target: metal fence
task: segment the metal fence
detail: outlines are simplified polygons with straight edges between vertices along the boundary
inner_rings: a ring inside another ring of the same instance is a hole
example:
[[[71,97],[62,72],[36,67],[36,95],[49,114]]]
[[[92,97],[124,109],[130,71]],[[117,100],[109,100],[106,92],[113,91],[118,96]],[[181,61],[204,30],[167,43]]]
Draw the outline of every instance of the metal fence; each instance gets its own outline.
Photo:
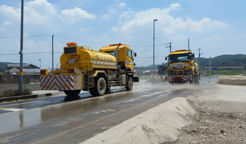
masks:
[[[0,77],[0,84],[18,84],[19,82],[19,75],[7,74],[1,74]],[[39,82],[40,76],[41,75],[24,75],[23,78],[23,83],[26,84],[32,83]]]
[[[0,93],[7,90],[7,91],[10,90],[18,90],[19,88],[19,75],[7,74],[1,74],[0,77]],[[40,75],[24,75],[23,80],[23,88],[26,89],[33,91],[34,90],[40,90],[40,85],[39,83]]]

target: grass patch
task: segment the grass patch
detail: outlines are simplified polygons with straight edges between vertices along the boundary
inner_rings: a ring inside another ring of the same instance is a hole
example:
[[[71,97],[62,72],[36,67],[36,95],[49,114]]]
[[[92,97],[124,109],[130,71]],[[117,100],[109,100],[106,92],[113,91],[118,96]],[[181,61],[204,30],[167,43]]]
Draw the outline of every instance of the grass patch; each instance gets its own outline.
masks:
[[[1,92],[0,93],[0,97],[8,97],[15,96],[28,95],[32,93],[29,89],[25,89],[23,90],[23,94],[18,90],[8,89],[6,90],[5,90]]]
[[[245,73],[243,71],[243,70],[236,69],[234,70],[215,70],[212,72],[216,75],[237,75]]]

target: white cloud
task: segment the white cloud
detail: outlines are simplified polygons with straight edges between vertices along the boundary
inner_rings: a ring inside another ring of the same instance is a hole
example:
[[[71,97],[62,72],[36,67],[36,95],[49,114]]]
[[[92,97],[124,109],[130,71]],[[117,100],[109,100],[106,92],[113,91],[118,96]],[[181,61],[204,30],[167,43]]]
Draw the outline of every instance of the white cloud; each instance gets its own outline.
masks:
[[[3,21],[3,26],[7,26],[12,25],[12,22],[10,21]]]
[[[12,22],[10,21],[3,21],[3,23],[4,24],[0,25],[0,31],[5,31],[5,27],[10,26],[8,25],[12,25]]]
[[[1,5],[0,8],[0,14],[1,14],[5,16],[13,19],[20,18],[20,16],[21,10],[17,8],[16,10],[15,8],[4,5]]]
[[[115,32],[119,31],[119,28],[115,27],[112,27],[112,31],[116,31]]]
[[[109,10],[108,14],[105,14],[101,16],[103,19],[109,19],[110,17],[111,16],[115,14],[116,12],[114,8],[110,7],[109,8],[108,12]]]
[[[81,27],[80,30],[84,32],[88,32],[95,29],[94,27],[88,27],[84,28],[86,27]]]
[[[117,5],[120,7],[123,7],[127,4],[125,3],[121,3]]]
[[[62,10],[60,14],[60,18],[66,21],[73,22],[83,19],[91,19],[95,18],[95,15],[79,8],[76,7],[72,9],[68,9]]]
[[[42,52],[40,51],[44,52],[51,51],[50,46],[48,46],[48,44],[46,42],[42,41],[36,42],[32,40],[28,39],[25,39],[23,44],[24,48],[23,47],[23,52]]]
[[[158,8],[154,8],[138,12],[134,12],[130,10],[127,11],[121,14],[119,21],[120,24],[123,20],[125,23],[121,28],[121,30],[126,31],[134,31],[142,29],[146,29],[148,27],[152,24],[154,19],[159,19],[156,23],[161,30],[166,34],[173,34],[184,31],[200,32],[202,31],[215,29],[220,28],[224,28],[228,25],[223,22],[215,20],[211,20],[210,18],[203,18],[199,21],[195,21],[189,18],[185,19],[183,19],[179,17],[176,18],[171,16],[170,13],[172,11],[181,9],[180,4],[176,3],[173,4],[172,4],[167,8],[160,9]]]
[[[219,39],[221,37],[217,36],[213,36],[213,37],[204,38],[203,40],[207,41],[212,40]]]
[[[111,18],[110,17],[110,14],[108,13],[109,14],[104,14],[102,17],[102,18],[107,19]]]
[[[82,31],[86,30],[82,27],[82,28],[79,29]]]
[[[185,35],[179,34],[180,35],[173,36],[170,38],[171,40],[176,39],[187,39],[189,38]]]
[[[50,22],[56,14],[56,10],[53,5],[45,0],[34,0],[32,1],[26,2],[24,5],[24,23],[37,24],[46,24]],[[16,8],[4,5],[1,5],[0,8],[0,13],[1,13],[8,18],[10,18],[16,21],[20,21],[21,11],[19,8]]]

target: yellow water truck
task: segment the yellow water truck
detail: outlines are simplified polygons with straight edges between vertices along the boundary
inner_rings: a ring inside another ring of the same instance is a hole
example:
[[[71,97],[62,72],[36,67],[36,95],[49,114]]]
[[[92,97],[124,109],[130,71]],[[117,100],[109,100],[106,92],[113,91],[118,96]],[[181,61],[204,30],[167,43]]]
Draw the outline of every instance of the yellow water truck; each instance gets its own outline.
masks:
[[[168,82],[172,84],[177,83],[185,83],[187,82],[192,83],[199,84],[200,76],[199,63],[195,60],[195,56],[193,52],[191,50],[181,49],[182,50],[177,50],[173,52],[170,52],[168,56],[164,59],[167,60],[168,60],[167,67],[168,67],[167,72],[167,76],[165,77],[166,81],[170,81]]]
[[[96,96],[102,95],[110,91],[110,87],[115,86],[124,86],[128,90],[132,90],[133,86],[133,80],[139,78],[134,78],[134,55],[136,56],[128,45],[119,43],[100,48],[100,51],[96,51],[89,47],[85,46],[77,46],[77,42],[70,42],[72,43],[67,43],[67,47],[63,47],[63,53],[60,58],[60,68],[56,70],[49,73],[47,69],[42,69],[41,72],[40,86],[42,90],[57,90],[64,91],[65,95],[71,96],[78,95],[81,90],[89,91],[91,95]]]

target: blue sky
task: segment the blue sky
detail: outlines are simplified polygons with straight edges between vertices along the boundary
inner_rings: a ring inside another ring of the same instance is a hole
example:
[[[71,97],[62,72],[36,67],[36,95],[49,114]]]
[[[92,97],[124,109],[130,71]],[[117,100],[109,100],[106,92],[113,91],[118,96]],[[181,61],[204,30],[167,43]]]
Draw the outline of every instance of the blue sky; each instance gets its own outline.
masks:
[[[24,19],[24,63],[31,63],[40,66],[39,58],[41,61],[41,68],[48,68],[52,66],[51,43],[51,38],[54,34],[55,64],[59,63],[60,56],[66,43],[75,41],[81,46],[85,45],[90,46],[95,50],[99,50],[103,46],[114,43],[120,43],[128,44],[138,55],[135,61],[138,66],[146,66],[152,64],[153,48],[153,19],[159,19],[155,23],[155,34],[156,38],[155,43],[155,47],[156,65],[165,62],[164,58],[170,50],[166,48],[166,43],[172,42],[172,50],[183,49],[187,49],[189,37],[190,41],[190,47],[198,57],[198,48],[202,49],[202,57],[214,57],[224,54],[246,54],[246,17],[245,13],[246,1],[242,0],[179,0],[175,1],[151,0],[113,0],[58,0],[25,0]],[[0,0],[0,62],[20,62],[20,57],[18,54],[20,50],[19,44],[20,42],[20,0]]]

